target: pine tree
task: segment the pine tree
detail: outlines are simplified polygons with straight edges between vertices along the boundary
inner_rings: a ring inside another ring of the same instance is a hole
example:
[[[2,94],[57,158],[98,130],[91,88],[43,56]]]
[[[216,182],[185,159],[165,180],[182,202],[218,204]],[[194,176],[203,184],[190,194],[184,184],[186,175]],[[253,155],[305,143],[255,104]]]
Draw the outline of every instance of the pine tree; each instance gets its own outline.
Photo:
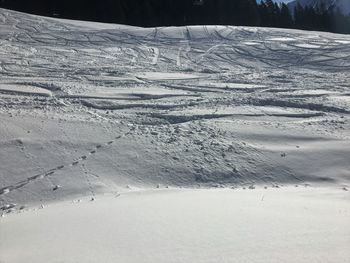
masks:
[[[280,14],[279,25],[280,27],[287,28],[292,28],[293,26],[293,19],[289,9],[287,5],[283,3],[281,6]]]

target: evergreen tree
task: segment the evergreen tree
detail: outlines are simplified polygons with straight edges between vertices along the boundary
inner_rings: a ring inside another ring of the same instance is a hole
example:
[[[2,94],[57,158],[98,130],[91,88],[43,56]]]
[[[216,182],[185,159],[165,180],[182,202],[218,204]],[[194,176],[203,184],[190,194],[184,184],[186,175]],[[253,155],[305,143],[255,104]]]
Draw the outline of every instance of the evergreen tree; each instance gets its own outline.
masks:
[[[279,25],[280,27],[285,28],[292,28],[293,26],[293,19],[289,9],[287,5],[283,3],[281,6],[280,12]]]

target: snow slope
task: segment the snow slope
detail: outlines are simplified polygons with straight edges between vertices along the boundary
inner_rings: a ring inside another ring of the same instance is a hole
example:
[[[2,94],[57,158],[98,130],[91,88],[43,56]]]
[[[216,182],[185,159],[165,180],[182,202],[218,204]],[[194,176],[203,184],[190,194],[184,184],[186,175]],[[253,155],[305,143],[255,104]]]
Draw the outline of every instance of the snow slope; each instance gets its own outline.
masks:
[[[349,94],[350,82],[350,36],[316,32],[242,27],[206,26],[143,29],[133,27],[44,18],[5,10],[0,10],[0,122],[1,204],[42,202],[75,196],[134,188],[153,188],[159,184],[165,186],[224,186],[262,184],[266,185],[316,183],[324,182],[348,185],[350,172]],[[57,185],[61,186],[59,191],[51,190]]]
[[[0,262],[226,262],[348,262],[350,257],[349,250],[350,107],[350,36],[316,32],[244,27],[206,26],[155,28],[148,29],[125,26],[44,18],[0,9]]]

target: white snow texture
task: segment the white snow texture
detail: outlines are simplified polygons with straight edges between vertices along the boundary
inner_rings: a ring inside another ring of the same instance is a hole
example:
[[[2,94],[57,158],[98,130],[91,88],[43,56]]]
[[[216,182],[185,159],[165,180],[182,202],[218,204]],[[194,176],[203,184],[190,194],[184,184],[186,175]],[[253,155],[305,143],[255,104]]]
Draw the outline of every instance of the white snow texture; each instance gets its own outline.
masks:
[[[225,26],[205,26],[146,28],[46,18],[0,9],[0,216],[0,262],[295,262],[349,262],[349,221],[350,135],[350,35],[280,29]],[[164,188],[191,188],[181,193],[159,193],[98,201],[101,194],[117,196],[121,193]],[[309,186],[334,187],[333,191],[315,190],[315,196],[308,191],[277,190],[284,186]],[[25,209],[61,202],[76,200],[73,205],[32,212]],[[90,200],[79,207],[75,205],[81,200]]]

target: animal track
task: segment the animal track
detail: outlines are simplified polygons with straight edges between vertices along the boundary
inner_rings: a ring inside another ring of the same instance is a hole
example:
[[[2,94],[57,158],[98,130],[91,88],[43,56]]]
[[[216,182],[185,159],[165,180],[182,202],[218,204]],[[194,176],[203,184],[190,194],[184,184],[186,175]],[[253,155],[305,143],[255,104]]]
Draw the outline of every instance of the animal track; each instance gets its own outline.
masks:
[[[81,162],[88,160],[88,155],[82,155],[82,156],[78,158],[74,161],[67,165],[60,165],[52,169],[47,170],[42,173],[26,178],[26,179],[14,184],[0,188],[0,196],[5,195],[13,191],[21,188],[29,184],[30,183],[40,179],[45,179],[43,178],[49,177],[55,174],[55,172],[63,169],[68,166],[69,167],[77,166]],[[111,145],[115,143],[115,139],[116,140],[120,139],[127,135],[131,133],[131,131],[129,131],[121,135],[116,136],[114,141],[113,139],[103,144],[99,144],[95,146],[95,150],[90,151],[89,154],[90,156],[96,154],[98,150]]]

